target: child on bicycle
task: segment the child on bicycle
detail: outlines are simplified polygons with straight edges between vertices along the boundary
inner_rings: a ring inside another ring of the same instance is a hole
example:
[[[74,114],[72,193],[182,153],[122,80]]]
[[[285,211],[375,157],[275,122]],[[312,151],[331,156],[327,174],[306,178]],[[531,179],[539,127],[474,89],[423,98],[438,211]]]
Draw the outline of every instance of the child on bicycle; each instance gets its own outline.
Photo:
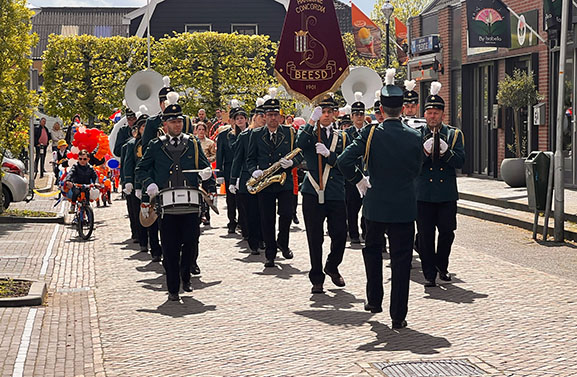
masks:
[[[77,199],[81,191],[79,187],[74,186],[74,184],[93,184],[97,183],[98,177],[93,167],[89,163],[90,153],[84,149],[78,153],[78,162],[71,167],[65,179],[65,186],[69,189],[68,196],[71,201],[70,213],[74,213]]]

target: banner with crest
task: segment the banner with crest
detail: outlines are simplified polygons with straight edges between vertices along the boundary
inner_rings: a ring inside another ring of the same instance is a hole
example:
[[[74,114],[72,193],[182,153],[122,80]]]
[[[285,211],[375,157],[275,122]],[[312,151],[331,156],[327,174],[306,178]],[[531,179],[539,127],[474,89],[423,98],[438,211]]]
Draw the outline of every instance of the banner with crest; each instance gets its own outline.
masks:
[[[469,47],[500,47],[511,48],[510,19],[510,13],[506,5],[501,0],[466,0],[467,12],[467,23],[469,42]]]

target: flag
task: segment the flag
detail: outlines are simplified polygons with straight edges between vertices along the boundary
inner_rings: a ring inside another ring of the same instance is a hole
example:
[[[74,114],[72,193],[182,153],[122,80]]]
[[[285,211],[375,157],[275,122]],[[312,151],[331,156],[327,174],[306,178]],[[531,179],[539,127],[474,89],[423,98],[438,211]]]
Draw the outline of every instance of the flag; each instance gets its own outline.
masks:
[[[355,4],[351,3],[351,9],[353,32],[355,41],[355,45],[357,53],[360,57],[379,59],[381,56],[382,44],[381,35],[381,31],[372,20],[365,15]]]
[[[501,0],[466,0],[467,10],[467,23],[469,42],[469,47],[502,47],[511,48],[510,20],[510,13],[506,5]]]
[[[291,0],[287,11],[275,62],[275,75],[289,93],[302,101],[316,104],[325,97],[328,92],[336,92],[349,73],[349,65],[343,43],[333,0],[317,0],[313,1]]]
[[[111,120],[111,121],[116,123],[117,122],[122,118],[122,113],[120,109],[119,109],[108,118]]]
[[[408,57],[405,48],[408,49],[407,38],[407,26],[397,18],[395,16],[395,32],[397,47],[397,58],[400,65],[406,65],[408,61]]]

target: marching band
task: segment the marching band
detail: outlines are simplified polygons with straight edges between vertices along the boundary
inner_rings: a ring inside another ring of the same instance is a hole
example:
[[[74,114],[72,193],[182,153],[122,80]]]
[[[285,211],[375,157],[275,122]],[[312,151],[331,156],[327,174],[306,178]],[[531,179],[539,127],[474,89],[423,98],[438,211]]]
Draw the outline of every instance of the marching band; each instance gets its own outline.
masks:
[[[229,235],[239,230],[252,255],[260,255],[264,250],[264,268],[274,268],[278,250],[286,261],[294,257],[290,244],[290,226],[295,216],[294,192],[301,192],[304,226],[309,247],[311,294],[323,294],[326,274],[336,287],[345,287],[345,281],[339,270],[348,238],[352,245],[364,243],[363,255],[367,280],[365,310],[375,313],[382,312],[383,290],[382,261],[388,238],[392,275],[390,311],[393,329],[407,327],[408,296],[413,244],[419,253],[426,287],[435,287],[437,275],[443,281],[452,280],[448,270],[450,250],[456,227],[456,172],[464,163],[464,139],[461,131],[442,123],[444,102],[439,94],[440,84],[434,83],[425,102],[425,119],[417,119],[419,102],[414,81],[405,81],[405,91],[394,84],[395,69],[388,69],[383,88],[374,95],[374,122],[367,122],[364,93],[354,93],[355,102],[340,109],[333,95],[325,96],[312,111],[308,122],[298,128],[281,123],[281,103],[273,89],[265,98],[259,98],[250,114],[233,99],[227,124],[220,118],[212,129],[204,122],[196,123],[182,113],[178,95],[170,85],[170,79],[165,76],[158,97],[161,112],[151,115],[143,105],[137,113],[126,109],[127,124],[117,130],[114,149],[122,158],[121,174],[131,225],[132,237],[144,253],[150,249],[153,263],[162,261],[165,270],[169,301],[177,301],[181,290],[191,292],[191,275],[199,274],[198,259],[201,217],[211,220],[206,212],[215,207],[216,185],[225,190]],[[322,258],[326,221],[330,241],[329,254]],[[301,184],[292,176],[298,168],[306,172]],[[418,231],[415,239],[415,221]]]

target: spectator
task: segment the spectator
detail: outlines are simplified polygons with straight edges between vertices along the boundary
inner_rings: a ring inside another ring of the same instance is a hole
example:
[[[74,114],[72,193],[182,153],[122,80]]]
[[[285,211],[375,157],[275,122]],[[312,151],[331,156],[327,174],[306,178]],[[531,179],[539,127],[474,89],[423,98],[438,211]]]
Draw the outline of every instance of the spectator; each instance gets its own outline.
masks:
[[[81,125],[82,125],[80,117],[77,113],[72,119],[72,121],[71,125],[67,128],[65,139],[68,144],[71,145],[77,128]]]
[[[65,139],[65,134],[61,127],[61,126],[59,122],[55,122],[52,128],[51,134],[52,144],[52,151],[55,152],[59,149],[58,144],[60,140]]]
[[[36,156],[35,157],[35,177],[40,169],[40,178],[43,178],[45,172],[44,168],[46,152],[48,144],[51,139],[51,135],[50,131],[46,128],[46,118],[41,118],[39,126],[36,126],[34,132],[34,143]],[[40,161],[40,167],[37,165]]]

